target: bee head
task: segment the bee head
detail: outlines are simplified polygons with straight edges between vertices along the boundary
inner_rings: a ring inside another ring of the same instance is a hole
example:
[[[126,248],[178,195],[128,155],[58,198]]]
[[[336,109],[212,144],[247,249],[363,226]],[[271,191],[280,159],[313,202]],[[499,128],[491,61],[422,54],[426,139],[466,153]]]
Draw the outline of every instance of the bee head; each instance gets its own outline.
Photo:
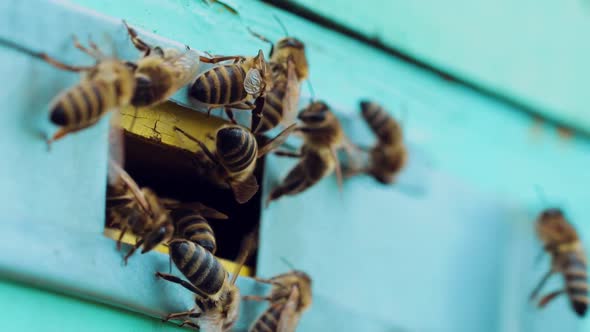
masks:
[[[281,63],[285,63],[289,57],[293,60],[298,79],[303,80],[308,77],[308,62],[306,57],[304,44],[299,40],[293,37],[286,37],[281,39],[276,43],[274,52],[270,55],[273,62]]]
[[[321,125],[330,120],[334,115],[329,111],[329,107],[324,102],[318,101],[314,101],[299,113],[298,118],[307,125],[312,126],[317,126]]]
[[[539,236],[545,244],[553,244],[558,243],[560,244],[575,240],[577,236],[573,226],[568,223],[561,209],[554,208],[543,210],[538,218],[536,224],[536,229]]]
[[[141,253],[143,254],[150,251],[160,244],[169,241],[172,237],[174,232],[174,228],[172,223],[167,222],[151,231],[145,238],[143,248]]]

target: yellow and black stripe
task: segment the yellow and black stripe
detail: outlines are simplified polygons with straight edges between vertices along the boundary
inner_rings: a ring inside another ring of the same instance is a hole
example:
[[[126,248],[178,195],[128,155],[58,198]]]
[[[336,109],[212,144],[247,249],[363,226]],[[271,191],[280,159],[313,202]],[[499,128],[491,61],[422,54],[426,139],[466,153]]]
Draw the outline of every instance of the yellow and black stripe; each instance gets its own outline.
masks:
[[[206,219],[198,212],[190,209],[177,209],[172,212],[172,217],[174,221],[177,235],[182,238],[190,241],[201,246],[214,255],[217,249],[215,235],[213,230]]]
[[[282,301],[277,303],[272,303],[254,323],[249,331],[252,332],[273,332],[277,331],[278,326],[281,314],[287,301]]]
[[[183,240],[175,240],[170,243],[170,254],[173,261],[177,267],[193,285],[205,294],[212,296],[218,293],[222,288],[228,274],[220,263],[212,254],[201,247],[189,241]]]
[[[255,133],[263,133],[272,129],[276,127],[281,121],[284,116],[283,101],[286,93],[287,83],[286,81],[282,81],[275,84],[274,88],[268,93],[266,95],[265,103],[263,107],[261,123],[260,124]]]
[[[360,101],[362,116],[373,132],[378,138],[381,143],[386,144],[394,144],[396,140],[396,133],[400,132],[400,129],[396,121],[378,104],[366,101]]]
[[[256,161],[258,150],[256,139],[248,130],[238,126],[229,126],[222,128],[217,132],[216,143],[217,152],[225,168],[232,173],[238,173],[244,171]]]
[[[312,149],[305,149],[301,160],[288,174],[281,184],[273,189],[268,200],[275,200],[285,195],[294,195],[302,192],[308,189],[317,183],[324,177],[328,170],[329,165],[319,153]]]
[[[589,300],[588,293],[588,283],[587,268],[585,260],[580,252],[569,252],[564,254],[561,258],[563,261],[562,263],[564,267],[563,274],[566,286],[566,291],[570,300],[573,310],[580,316],[584,316],[587,310]]]
[[[190,90],[190,95],[201,102],[212,105],[227,105],[239,102],[243,100],[247,97],[247,93],[244,88],[244,82],[246,75],[245,70],[239,65],[235,64],[233,65],[224,65],[215,67],[201,74],[195,81]]]
[[[102,81],[87,81],[79,84],[64,92],[50,112],[50,120],[57,125],[68,128],[77,128],[84,127],[96,122],[109,108],[115,98],[110,95],[114,92],[106,86]]]

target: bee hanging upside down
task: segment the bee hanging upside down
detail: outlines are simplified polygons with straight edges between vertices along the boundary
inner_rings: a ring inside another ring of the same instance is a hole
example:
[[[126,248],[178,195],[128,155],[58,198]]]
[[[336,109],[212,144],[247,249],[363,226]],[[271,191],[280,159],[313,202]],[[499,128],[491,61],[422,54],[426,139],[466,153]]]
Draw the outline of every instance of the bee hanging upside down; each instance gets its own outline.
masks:
[[[566,294],[569,298],[572,307],[578,316],[585,316],[589,302],[588,291],[587,264],[586,258],[582,244],[575,229],[566,219],[563,213],[560,209],[548,209],[542,212],[536,223],[536,229],[539,237],[544,245],[544,249],[550,254],[552,261],[551,268],[533,291],[530,297],[532,299],[536,298],[543,286],[552,275],[559,272],[563,275],[565,283],[565,288],[560,290],[554,291],[543,297],[539,302],[539,306],[543,307],[559,295]]]

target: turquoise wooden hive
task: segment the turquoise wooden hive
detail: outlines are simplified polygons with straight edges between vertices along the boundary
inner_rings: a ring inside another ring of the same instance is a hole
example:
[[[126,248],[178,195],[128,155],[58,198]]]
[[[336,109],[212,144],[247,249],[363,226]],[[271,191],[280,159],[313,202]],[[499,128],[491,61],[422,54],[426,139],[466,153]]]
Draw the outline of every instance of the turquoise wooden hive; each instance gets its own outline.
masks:
[[[75,1],[9,0],[0,3],[0,37],[55,56],[67,63],[88,64],[92,61],[72,47],[71,36],[90,37],[125,60],[138,58],[120,22],[124,18],[150,40],[181,47],[185,44],[217,54],[253,54],[269,46],[248,34],[247,26],[275,40],[285,35],[272,16],[277,15],[293,35],[305,41],[315,95],[331,104],[348,132],[356,141],[369,142],[373,138],[359,116],[358,101],[367,98],[377,101],[397,116],[407,109],[403,126],[411,160],[395,186],[381,186],[365,175],[346,181],[340,194],[334,177],[326,178],[310,190],[259,208],[261,225],[255,275],[267,278],[289,270],[282,258],[313,276],[314,305],[303,317],[297,331],[503,331],[507,332],[590,331],[590,323],[573,315],[566,298],[557,299],[541,311],[528,301],[529,293],[549,267],[549,259],[534,263],[541,248],[532,226],[537,214],[549,204],[563,208],[583,239],[590,239],[588,198],[590,151],[586,90],[590,82],[589,45],[581,39],[589,28],[590,7],[582,1],[525,2],[452,0],[446,3],[401,1],[275,1],[226,0],[240,15],[236,15],[217,3],[181,0]],[[192,295],[179,287],[156,281],[153,272],[168,270],[168,257],[158,251],[136,256],[123,268],[113,240],[103,235],[107,164],[108,120],[56,143],[49,152],[40,134],[55,130],[48,122],[47,107],[53,97],[77,81],[78,75],[61,71],[14,50],[0,46],[0,154],[0,206],[3,215],[0,236],[0,310],[3,331],[180,331],[173,325],[159,320],[166,313],[193,307]],[[265,161],[261,197],[286,174],[294,162],[270,155]],[[236,331],[244,331],[264,308],[264,304],[244,303]],[[243,294],[265,294],[269,288],[243,275],[237,282]],[[175,95],[166,110],[189,106],[184,89]],[[545,289],[561,288],[562,280],[556,276]],[[541,187],[549,202],[539,201],[534,187]],[[206,124],[213,128],[221,122],[216,117]]]

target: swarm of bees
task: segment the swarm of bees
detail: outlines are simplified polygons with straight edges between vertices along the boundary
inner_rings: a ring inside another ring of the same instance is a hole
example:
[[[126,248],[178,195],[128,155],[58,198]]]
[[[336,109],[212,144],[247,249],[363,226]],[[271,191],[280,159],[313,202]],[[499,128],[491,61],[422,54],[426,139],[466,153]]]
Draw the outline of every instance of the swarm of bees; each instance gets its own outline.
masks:
[[[377,139],[371,147],[360,147],[353,143],[344,131],[337,116],[325,101],[314,100],[297,112],[301,84],[310,75],[304,44],[284,31],[286,36],[274,43],[262,35],[250,30],[255,37],[271,45],[268,60],[261,49],[255,56],[206,56],[187,47],[183,50],[150,45],[141,38],[136,30],[123,21],[132,45],[143,54],[134,61],[125,61],[105,55],[91,40],[88,49],[74,38],[74,46],[94,59],[96,63],[90,67],[66,65],[42,52],[25,51],[60,69],[84,74],[80,82],[57,96],[50,106],[50,121],[60,129],[47,140],[48,145],[95,124],[107,113],[125,107],[151,107],[166,101],[181,88],[188,86],[188,97],[200,103],[209,114],[213,109],[222,108],[230,121],[218,129],[213,137],[215,149],[211,150],[180,124],[173,127],[179,141],[186,140],[198,144],[199,151],[187,151],[196,162],[207,165],[208,177],[221,186],[230,189],[239,204],[247,203],[260,189],[254,173],[258,160],[269,153],[298,159],[297,163],[280,183],[271,190],[266,203],[277,200],[283,196],[300,194],[335,172],[341,190],[343,178],[366,174],[382,184],[392,184],[407,163],[408,153],[404,143],[402,127],[386,110],[376,103],[366,100],[360,102],[361,117]],[[107,224],[121,229],[116,248],[121,249],[122,240],[127,231],[137,235],[136,243],[124,256],[124,263],[140,248],[143,254],[162,244],[168,246],[171,260],[184,277],[157,271],[157,277],[182,286],[195,294],[195,307],[187,311],[169,314],[164,320],[182,320],[182,325],[210,331],[229,331],[237,322],[241,300],[267,301],[269,307],[251,324],[250,331],[294,331],[300,318],[312,303],[311,277],[303,271],[295,270],[267,279],[255,278],[260,282],[272,285],[271,293],[266,297],[242,296],[236,284],[237,275],[255,245],[250,237],[244,241],[236,270],[230,275],[216,257],[217,243],[210,219],[228,219],[227,215],[200,202],[184,202],[159,196],[152,189],[139,186],[116,159],[109,162],[109,179],[107,197]],[[562,273],[567,287],[544,297],[540,302],[541,307],[560,294],[567,294],[575,312],[582,317],[587,310],[588,296],[586,261],[579,238],[560,210],[550,209],[542,213],[537,222],[537,231],[553,261],[552,267],[530,297],[535,298],[546,280],[554,273]],[[296,150],[279,149],[292,134],[302,138],[302,145]],[[243,126],[234,121],[235,110],[250,112],[250,127]],[[343,166],[337,154],[343,149],[352,161]],[[277,126],[283,130],[272,139],[264,136]],[[201,62],[213,65],[210,69],[199,73]]]

